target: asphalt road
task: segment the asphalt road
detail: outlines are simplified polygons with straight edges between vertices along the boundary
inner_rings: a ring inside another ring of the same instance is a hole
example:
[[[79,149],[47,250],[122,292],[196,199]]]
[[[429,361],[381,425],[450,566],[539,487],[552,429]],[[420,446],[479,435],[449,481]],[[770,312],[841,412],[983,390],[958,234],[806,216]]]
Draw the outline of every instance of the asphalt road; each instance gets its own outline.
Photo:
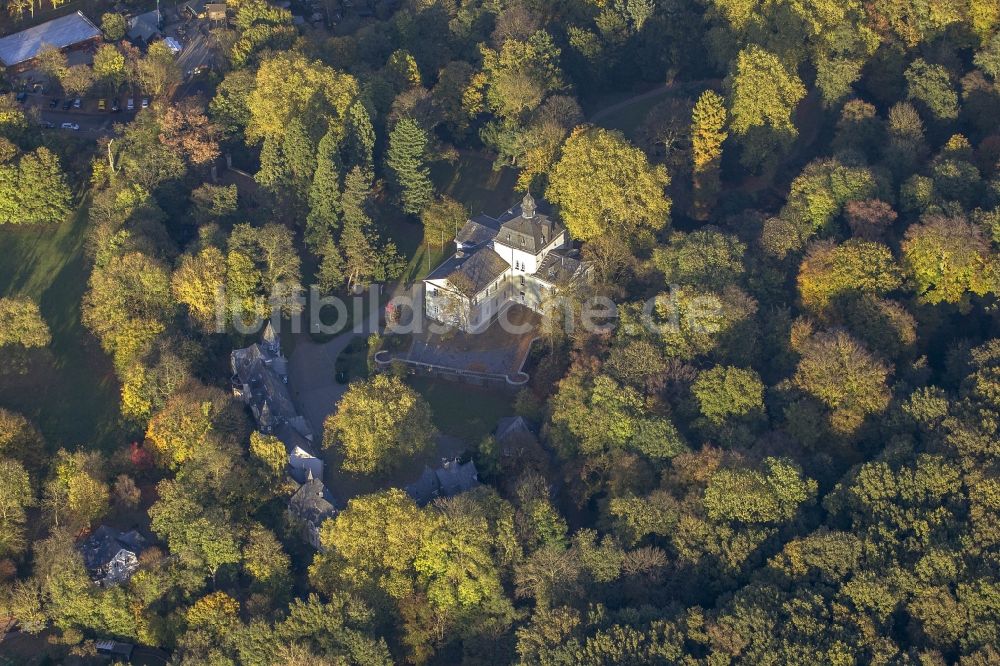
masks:
[[[178,58],[178,62],[184,76],[184,82],[178,86],[174,93],[174,98],[183,98],[195,93],[201,78],[197,76],[187,76],[189,72],[203,65],[212,66],[214,59],[212,39],[208,34],[207,26],[200,26],[196,28],[192,26],[187,34],[189,38],[187,42],[183,44],[183,49]]]

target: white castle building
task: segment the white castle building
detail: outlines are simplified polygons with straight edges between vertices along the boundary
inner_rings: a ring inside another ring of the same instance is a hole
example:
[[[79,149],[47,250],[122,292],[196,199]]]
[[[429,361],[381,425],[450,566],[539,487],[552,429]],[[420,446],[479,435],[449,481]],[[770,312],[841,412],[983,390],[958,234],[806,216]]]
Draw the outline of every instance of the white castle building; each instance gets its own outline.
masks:
[[[423,279],[425,313],[433,319],[454,325],[467,332],[484,330],[504,308],[516,303],[540,312],[547,299],[573,282],[586,279],[587,267],[569,241],[567,231],[558,219],[550,215],[544,201],[537,202],[528,192],[521,203],[495,218],[482,214],[467,221],[455,237],[456,253]]]

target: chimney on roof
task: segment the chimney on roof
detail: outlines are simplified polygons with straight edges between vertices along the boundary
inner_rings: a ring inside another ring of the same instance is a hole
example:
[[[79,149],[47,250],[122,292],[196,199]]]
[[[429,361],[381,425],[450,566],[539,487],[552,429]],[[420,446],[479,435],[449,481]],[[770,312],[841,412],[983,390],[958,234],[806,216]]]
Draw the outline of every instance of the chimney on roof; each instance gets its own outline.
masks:
[[[528,190],[522,202],[522,217],[526,219],[530,219],[534,218],[536,209],[535,201]]]

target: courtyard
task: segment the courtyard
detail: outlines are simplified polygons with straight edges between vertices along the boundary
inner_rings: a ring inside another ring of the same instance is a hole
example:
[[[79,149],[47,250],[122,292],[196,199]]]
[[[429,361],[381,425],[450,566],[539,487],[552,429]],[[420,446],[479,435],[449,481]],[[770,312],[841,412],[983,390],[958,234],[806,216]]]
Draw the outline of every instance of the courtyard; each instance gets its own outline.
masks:
[[[508,332],[498,319],[485,330],[478,333],[468,333],[455,329],[443,333],[431,331],[432,326],[426,326],[424,331],[413,333],[410,348],[389,353],[389,358],[471,372],[511,376],[518,374],[521,370],[533,340],[536,336],[541,319],[540,315],[521,305],[513,304],[506,310],[505,318],[516,330],[525,329],[521,334]]]

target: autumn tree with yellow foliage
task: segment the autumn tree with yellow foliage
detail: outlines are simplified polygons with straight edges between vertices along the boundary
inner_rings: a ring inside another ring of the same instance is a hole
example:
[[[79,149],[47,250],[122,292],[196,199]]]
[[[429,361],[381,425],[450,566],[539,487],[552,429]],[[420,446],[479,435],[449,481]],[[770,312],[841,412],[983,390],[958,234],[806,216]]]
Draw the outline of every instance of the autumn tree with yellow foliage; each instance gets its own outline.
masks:
[[[339,447],[344,455],[343,468],[348,471],[366,474],[373,474],[384,471],[411,457],[426,451],[431,444],[435,430],[431,420],[430,407],[423,397],[396,377],[387,375],[378,375],[369,380],[352,384],[341,400],[337,411],[329,416],[324,425],[324,447]]]
[[[723,143],[727,137],[726,125],[728,116],[723,97],[711,90],[706,90],[699,98],[692,111],[691,132],[695,218],[704,220],[708,218],[715,200],[720,192],[721,186],[719,174]]]
[[[577,128],[564,143],[561,157],[551,173],[547,196],[549,200],[559,205],[561,216],[572,236],[585,242],[606,234],[619,237],[631,243],[660,230],[669,222],[672,202],[665,191],[671,180],[664,165],[652,165],[641,150],[631,145],[620,132],[597,128]]]

